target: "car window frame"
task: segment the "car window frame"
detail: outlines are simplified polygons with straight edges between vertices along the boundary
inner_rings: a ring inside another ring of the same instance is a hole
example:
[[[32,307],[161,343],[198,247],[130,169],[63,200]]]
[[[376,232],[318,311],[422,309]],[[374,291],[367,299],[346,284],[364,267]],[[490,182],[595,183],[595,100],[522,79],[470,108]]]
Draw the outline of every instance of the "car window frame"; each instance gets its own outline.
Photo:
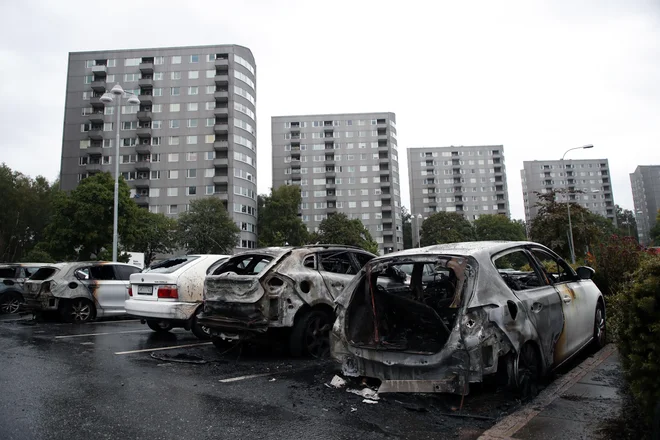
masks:
[[[340,275],[350,275],[354,276],[358,274],[360,270],[356,266],[358,265],[351,251],[347,249],[339,249],[335,250],[325,250],[317,252],[317,269],[319,272],[323,272],[335,274]],[[328,270],[323,269],[321,254],[337,255],[346,254],[349,263],[354,273],[340,273]]]
[[[136,266],[128,265],[113,264],[112,266],[113,266],[115,274],[116,281],[130,281],[130,276],[136,273],[137,273],[141,272],[140,268]],[[127,278],[122,278],[122,276],[121,272],[118,268],[135,269],[135,271],[129,274]]]
[[[564,260],[561,257],[554,255],[546,250],[538,247],[529,247],[527,249],[529,253],[540,270],[548,277],[548,280],[554,280],[554,276],[550,276],[553,275],[548,273],[542,263],[536,256],[533,252],[537,251],[545,254],[556,262],[559,266],[563,266],[563,270],[568,270],[567,272],[571,277],[571,279],[562,280],[558,280],[549,284],[554,285],[578,281],[577,275],[570,265]]]
[[[500,278],[511,291],[515,293],[518,292],[532,292],[535,290],[545,288],[553,285],[549,283],[545,273],[540,271],[534,257],[528,249],[523,247],[517,247],[513,248],[510,248],[491,255],[491,263]],[[521,252],[526,256],[533,271],[541,282],[543,283],[538,286],[531,287],[526,289],[517,290],[512,288],[506,281],[495,264],[495,260],[515,252]]]

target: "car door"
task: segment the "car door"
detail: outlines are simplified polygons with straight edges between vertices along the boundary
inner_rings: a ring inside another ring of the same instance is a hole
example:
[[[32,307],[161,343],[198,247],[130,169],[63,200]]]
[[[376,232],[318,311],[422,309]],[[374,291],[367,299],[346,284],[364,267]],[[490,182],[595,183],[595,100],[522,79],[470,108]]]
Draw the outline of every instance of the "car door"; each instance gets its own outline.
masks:
[[[564,320],[560,298],[554,287],[546,279],[545,274],[539,270],[531,256],[525,249],[516,248],[497,254],[493,258],[493,262],[500,275],[507,285],[522,304],[530,321],[536,330],[543,353],[553,353],[553,359],[546,359],[546,364],[557,363],[564,359],[565,353],[561,350],[557,351],[557,342],[560,338],[564,325]]]
[[[124,310],[124,304],[127,294],[127,283],[119,279],[118,274],[115,270],[115,264],[101,264],[89,267],[90,280],[90,284],[94,289],[96,301],[104,314],[114,314],[119,313]]]
[[[569,356],[578,351],[583,345],[589,341],[593,334],[593,327],[595,307],[595,302],[590,301],[587,283],[583,283],[564,260],[540,248],[529,248],[532,254],[558,293],[560,298],[564,317],[564,329],[560,342]],[[589,279],[589,284],[593,284]]]
[[[326,287],[331,297],[330,300],[333,301],[342,293],[344,288],[358,272],[357,264],[353,259],[350,252],[346,250],[336,250],[332,251],[324,251],[318,253],[318,269],[322,276]]]

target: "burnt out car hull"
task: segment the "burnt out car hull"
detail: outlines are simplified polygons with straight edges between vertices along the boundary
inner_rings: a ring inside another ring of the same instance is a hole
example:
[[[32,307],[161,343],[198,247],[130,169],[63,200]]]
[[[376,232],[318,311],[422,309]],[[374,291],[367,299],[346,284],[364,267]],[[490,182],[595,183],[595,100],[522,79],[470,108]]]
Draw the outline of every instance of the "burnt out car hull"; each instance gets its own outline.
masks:
[[[497,377],[519,390],[568,359],[592,340],[594,310],[602,305],[602,296],[590,280],[579,280],[566,276],[564,281],[541,285],[539,280],[548,278],[533,262],[527,273],[528,283],[518,291],[512,289],[495,266],[494,259],[507,258],[510,252],[523,252],[531,255],[531,249],[551,253],[538,244],[523,242],[484,242],[433,246],[390,254],[369,262],[337,301],[337,318],[330,336],[332,355],[342,366],[344,375],[372,377],[381,380],[380,392],[445,392],[464,395],[469,393],[469,384],[483,382],[487,376]],[[384,281],[392,266],[411,264],[415,267],[409,286],[398,286]],[[570,288],[577,293],[573,305],[584,310],[583,316],[572,316],[573,322],[567,322],[560,301],[565,290]],[[424,282],[423,267],[430,265],[440,275],[431,282]],[[568,332],[579,327],[582,334]],[[572,337],[574,344],[563,344]]]

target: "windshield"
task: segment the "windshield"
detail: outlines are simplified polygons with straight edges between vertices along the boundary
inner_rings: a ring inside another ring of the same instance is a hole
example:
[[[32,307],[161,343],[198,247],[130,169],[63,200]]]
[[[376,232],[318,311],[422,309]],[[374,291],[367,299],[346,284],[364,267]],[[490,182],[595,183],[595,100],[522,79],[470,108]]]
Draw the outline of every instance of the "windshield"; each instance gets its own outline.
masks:
[[[219,275],[225,273],[234,273],[240,275],[258,275],[273,259],[273,257],[269,255],[257,255],[249,254],[235,257],[231,259],[225,264],[219,267],[212,275]]]
[[[195,260],[199,258],[198,256],[179,256],[175,257],[161,261],[144,270],[144,273],[172,273],[184,266]]]
[[[30,280],[38,281],[42,281],[52,277],[58,270],[57,268],[51,267],[43,267],[39,269],[38,269],[35,274],[30,277]]]

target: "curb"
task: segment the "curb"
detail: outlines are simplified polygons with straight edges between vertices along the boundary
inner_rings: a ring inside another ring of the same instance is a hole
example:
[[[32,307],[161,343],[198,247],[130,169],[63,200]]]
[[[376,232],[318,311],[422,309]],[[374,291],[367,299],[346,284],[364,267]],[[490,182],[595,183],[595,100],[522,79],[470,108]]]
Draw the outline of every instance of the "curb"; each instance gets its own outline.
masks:
[[[513,413],[505,417],[481,435],[477,440],[509,440],[518,431],[556,399],[580,380],[587,374],[592,371],[614,353],[616,349],[614,344],[608,344],[595,355],[585,360],[566,374],[553,382],[535,398]]]

